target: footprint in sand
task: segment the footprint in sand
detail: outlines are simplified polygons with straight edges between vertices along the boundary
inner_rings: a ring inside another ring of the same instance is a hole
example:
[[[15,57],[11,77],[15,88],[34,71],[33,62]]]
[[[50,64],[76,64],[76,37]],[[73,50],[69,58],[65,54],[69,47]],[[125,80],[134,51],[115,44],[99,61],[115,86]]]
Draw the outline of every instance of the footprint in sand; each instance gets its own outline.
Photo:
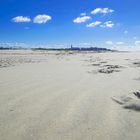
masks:
[[[136,78],[134,80],[140,81],[140,77]]]
[[[140,92],[133,92],[133,94],[127,96],[115,97],[110,98],[115,102],[119,104],[125,109],[133,110],[136,111],[140,112]]]
[[[133,62],[133,66],[138,67],[140,67],[140,61],[135,61],[137,62]]]

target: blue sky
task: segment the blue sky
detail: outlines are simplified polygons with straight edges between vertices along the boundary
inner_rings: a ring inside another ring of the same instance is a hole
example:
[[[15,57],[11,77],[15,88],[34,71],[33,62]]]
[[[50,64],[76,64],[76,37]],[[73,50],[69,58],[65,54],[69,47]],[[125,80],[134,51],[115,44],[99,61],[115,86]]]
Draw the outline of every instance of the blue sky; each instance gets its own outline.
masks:
[[[127,47],[134,48],[140,48],[140,17],[139,19],[140,11],[140,0],[25,0],[0,0],[0,43],[5,43],[14,44],[23,43],[28,45],[26,46],[39,46],[39,45],[51,47],[58,47],[67,46],[73,44],[76,46],[92,46],[116,48],[123,48]]]

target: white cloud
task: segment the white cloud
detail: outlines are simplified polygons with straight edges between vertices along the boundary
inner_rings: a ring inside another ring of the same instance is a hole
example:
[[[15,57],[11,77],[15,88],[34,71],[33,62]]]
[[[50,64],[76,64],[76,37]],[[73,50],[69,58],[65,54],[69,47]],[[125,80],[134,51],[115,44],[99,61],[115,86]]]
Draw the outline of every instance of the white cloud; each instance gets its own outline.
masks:
[[[96,21],[94,22],[93,22],[89,24],[86,25],[86,27],[94,27],[100,25],[102,23],[100,21]]]
[[[124,45],[126,43],[122,42],[116,42],[117,45]]]
[[[11,47],[15,48],[20,47],[26,47],[28,46],[24,43],[14,42],[13,43],[7,42],[1,43],[0,41],[0,46],[3,47]]]
[[[105,43],[108,45],[113,45],[113,42],[111,41],[106,41]]]
[[[20,16],[16,16],[18,17],[15,17],[11,20],[14,22],[18,23],[27,22],[31,22],[31,19],[28,17]]]
[[[107,8],[98,8],[94,9],[92,12],[91,10],[91,14],[94,14],[95,15],[99,13],[102,14],[106,14],[114,12],[114,10]]]
[[[128,34],[128,31],[126,30],[125,29],[124,34]]]
[[[82,13],[79,15],[83,16],[86,16],[86,13]]]
[[[81,16],[83,17],[78,17],[72,21],[75,23],[83,23],[89,20],[90,19],[92,18],[89,16]]]
[[[33,23],[42,24],[46,23],[52,19],[52,17],[48,15],[45,14],[41,15],[37,15],[35,18],[34,16]]]
[[[136,40],[138,41],[135,41],[135,46],[140,46],[140,40]]]
[[[106,22],[102,25],[99,26],[101,27],[103,27],[106,28],[104,27],[111,28],[115,25],[114,24],[112,21],[108,21]]]

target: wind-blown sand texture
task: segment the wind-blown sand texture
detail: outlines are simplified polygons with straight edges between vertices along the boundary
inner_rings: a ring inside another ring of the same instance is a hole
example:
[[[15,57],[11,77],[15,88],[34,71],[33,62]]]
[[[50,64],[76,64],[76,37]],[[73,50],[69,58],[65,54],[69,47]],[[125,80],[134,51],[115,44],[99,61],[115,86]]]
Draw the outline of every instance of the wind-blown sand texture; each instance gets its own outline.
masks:
[[[15,51],[0,51],[0,140],[139,140],[140,138],[140,57],[140,53],[120,52],[93,53],[89,52],[61,52],[39,51],[21,51]]]

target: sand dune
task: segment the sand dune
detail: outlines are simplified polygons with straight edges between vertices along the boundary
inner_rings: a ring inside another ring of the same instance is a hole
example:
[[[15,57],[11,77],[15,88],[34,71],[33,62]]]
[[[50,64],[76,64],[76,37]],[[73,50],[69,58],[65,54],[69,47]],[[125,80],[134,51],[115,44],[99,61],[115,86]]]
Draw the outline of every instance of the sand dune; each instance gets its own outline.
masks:
[[[19,50],[21,51],[0,51],[0,139],[3,140],[140,140],[140,101],[139,97],[140,85],[140,53],[130,52],[113,53],[109,52],[105,53],[88,53],[84,52],[78,53],[74,52],[65,52],[25,51]]]

